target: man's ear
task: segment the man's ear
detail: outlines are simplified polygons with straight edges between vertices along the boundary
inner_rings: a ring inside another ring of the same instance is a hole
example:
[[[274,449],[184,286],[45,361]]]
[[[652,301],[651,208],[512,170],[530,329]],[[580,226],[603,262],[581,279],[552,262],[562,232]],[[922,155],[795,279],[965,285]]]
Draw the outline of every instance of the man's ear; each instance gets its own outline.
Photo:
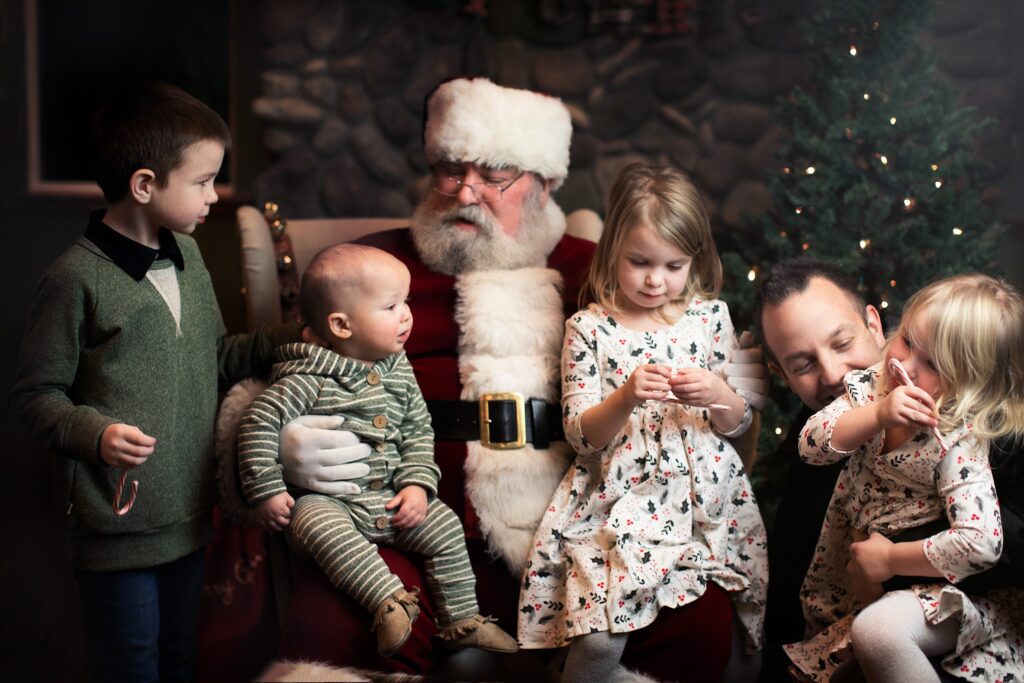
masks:
[[[351,337],[353,333],[347,315],[341,312],[336,312],[328,315],[327,321],[329,331],[335,336],[340,339],[347,339]]]
[[[135,171],[130,178],[129,183],[129,194],[139,203],[144,204],[148,204],[152,197],[152,192],[156,185],[156,180],[155,173],[150,169],[146,168],[142,168]]]
[[[550,196],[553,181],[536,176],[535,177],[540,186],[539,204],[541,208],[545,208]]]
[[[885,336],[883,327],[878,310],[872,305],[869,304],[865,306],[865,323],[873,339],[880,349],[885,345]]]

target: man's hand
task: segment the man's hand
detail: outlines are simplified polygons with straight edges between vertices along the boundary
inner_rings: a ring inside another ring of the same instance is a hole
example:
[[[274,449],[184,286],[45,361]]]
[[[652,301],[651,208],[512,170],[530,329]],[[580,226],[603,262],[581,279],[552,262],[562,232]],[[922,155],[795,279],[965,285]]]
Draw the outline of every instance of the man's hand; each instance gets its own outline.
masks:
[[[894,575],[890,560],[890,553],[893,543],[882,534],[875,532],[866,538],[861,531],[853,534],[855,540],[850,546],[850,554],[851,558],[847,564],[847,579],[851,591],[863,605],[872,603],[884,594],[882,583]]]
[[[403,488],[389,501],[385,505],[385,509],[390,510],[397,507],[398,509],[391,522],[393,527],[399,529],[406,529],[413,528],[422,523],[425,518],[428,504],[426,490],[417,485],[408,485]]]
[[[739,395],[750,404],[752,409],[760,411],[764,407],[768,390],[768,371],[763,358],[763,353],[760,347],[755,345],[753,335],[748,331],[744,331],[739,338],[739,345],[734,351],[728,363],[724,366],[723,370],[727,384]]]
[[[114,423],[105,428],[101,435],[99,447],[99,453],[102,460],[110,466],[123,470],[127,470],[140,465],[154,452],[156,439],[143,433],[139,428],[122,423]]]
[[[286,492],[281,492],[259,503],[257,509],[261,527],[265,530],[271,532],[279,531],[288,526],[290,522],[291,510],[294,505],[294,498]]]
[[[360,493],[362,488],[348,480],[361,478],[369,474],[369,466],[361,461],[370,454],[370,447],[360,442],[353,433],[337,429],[345,420],[340,416],[327,416],[308,415],[298,417],[284,426],[279,435],[279,447],[284,481],[311,491],[328,495],[348,495]]]

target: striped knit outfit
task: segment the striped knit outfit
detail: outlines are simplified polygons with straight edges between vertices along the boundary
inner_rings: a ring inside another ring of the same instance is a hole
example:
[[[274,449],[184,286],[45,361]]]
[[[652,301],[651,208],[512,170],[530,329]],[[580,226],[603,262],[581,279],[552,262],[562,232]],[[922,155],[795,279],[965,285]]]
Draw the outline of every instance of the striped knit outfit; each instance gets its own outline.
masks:
[[[329,496],[290,489],[297,499],[288,533],[304,549],[311,554],[333,583],[372,612],[403,585],[381,559],[374,544],[385,544],[425,556],[427,582],[437,609],[439,627],[478,614],[474,577],[468,559],[462,526],[455,513],[435,496],[440,472],[433,460],[433,433],[427,408],[405,353],[390,356],[368,366],[311,344],[286,344],[277,350],[279,362],[274,366],[271,386],[252,402],[242,419],[238,440],[238,460],[243,493],[252,506],[287,490],[278,458],[278,433],[287,422],[301,415],[344,415],[344,427],[373,448],[366,462],[371,470],[364,478],[353,480],[363,491],[355,495]],[[419,485],[429,493],[426,519],[414,529],[394,529],[389,522],[395,511],[383,507],[406,485]]]

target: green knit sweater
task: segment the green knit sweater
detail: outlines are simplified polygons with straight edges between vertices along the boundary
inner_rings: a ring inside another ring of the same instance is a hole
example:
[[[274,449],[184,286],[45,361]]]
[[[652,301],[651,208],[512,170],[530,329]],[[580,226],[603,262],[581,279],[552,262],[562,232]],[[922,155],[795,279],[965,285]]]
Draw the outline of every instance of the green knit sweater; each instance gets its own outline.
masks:
[[[149,279],[135,280],[84,236],[55,261],[44,274],[26,330],[10,402],[18,418],[63,458],[64,492],[76,567],[89,570],[116,570],[154,566],[178,559],[207,543],[212,535],[213,474],[211,445],[219,391],[237,380],[269,369],[277,344],[299,339],[299,326],[293,325],[227,338],[209,275],[193,238],[179,234],[174,236],[186,267],[177,272],[181,304],[180,337],[168,306]],[[122,518],[113,513],[112,503],[119,470],[107,466],[99,457],[99,439],[105,428],[116,421],[135,426],[156,439],[155,451],[144,464],[129,472],[129,480],[140,481],[135,507]],[[162,258],[153,267],[168,265]]]

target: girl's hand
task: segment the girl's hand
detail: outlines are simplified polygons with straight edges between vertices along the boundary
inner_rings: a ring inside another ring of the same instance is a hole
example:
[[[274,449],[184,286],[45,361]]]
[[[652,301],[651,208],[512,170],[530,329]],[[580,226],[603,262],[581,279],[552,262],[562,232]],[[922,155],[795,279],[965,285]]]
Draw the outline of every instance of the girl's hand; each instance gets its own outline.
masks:
[[[426,490],[417,485],[408,485],[401,489],[394,498],[385,504],[385,509],[391,510],[398,506],[398,510],[392,519],[392,527],[399,529],[413,528],[422,523],[425,518],[428,505]]]
[[[669,381],[671,374],[671,369],[665,365],[645,364],[637,367],[631,374],[628,380],[622,387],[629,402],[634,406],[638,405],[647,400],[664,400],[670,389]]]
[[[931,395],[919,387],[903,386],[898,386],[877,403],[878,419],[883,428],[888,428],[902,426],[917,426],[932,427],[939,423],[934,416],[935,402]]]
[[[154,452],[156,439],[143,433],[139,428],[122,423],[116,423],[108,426],[101,434],[99,449],[99,453],[102,460],[109,465],[118,469],[127,470],[140,465]]]
[[[294,505],[294,498],[288,492],[281,492],[259,503],[257,508],[259,520],[263,529],[269,532],[279,531],[288,526],[290,522],[291,510]]]
[[[677,371],[670,381],[672,394],[684,404],[697,407],[707,407],[713,404],[724,404],[732,392],[725,381],[707,369],[701,368],[685,368]]]

